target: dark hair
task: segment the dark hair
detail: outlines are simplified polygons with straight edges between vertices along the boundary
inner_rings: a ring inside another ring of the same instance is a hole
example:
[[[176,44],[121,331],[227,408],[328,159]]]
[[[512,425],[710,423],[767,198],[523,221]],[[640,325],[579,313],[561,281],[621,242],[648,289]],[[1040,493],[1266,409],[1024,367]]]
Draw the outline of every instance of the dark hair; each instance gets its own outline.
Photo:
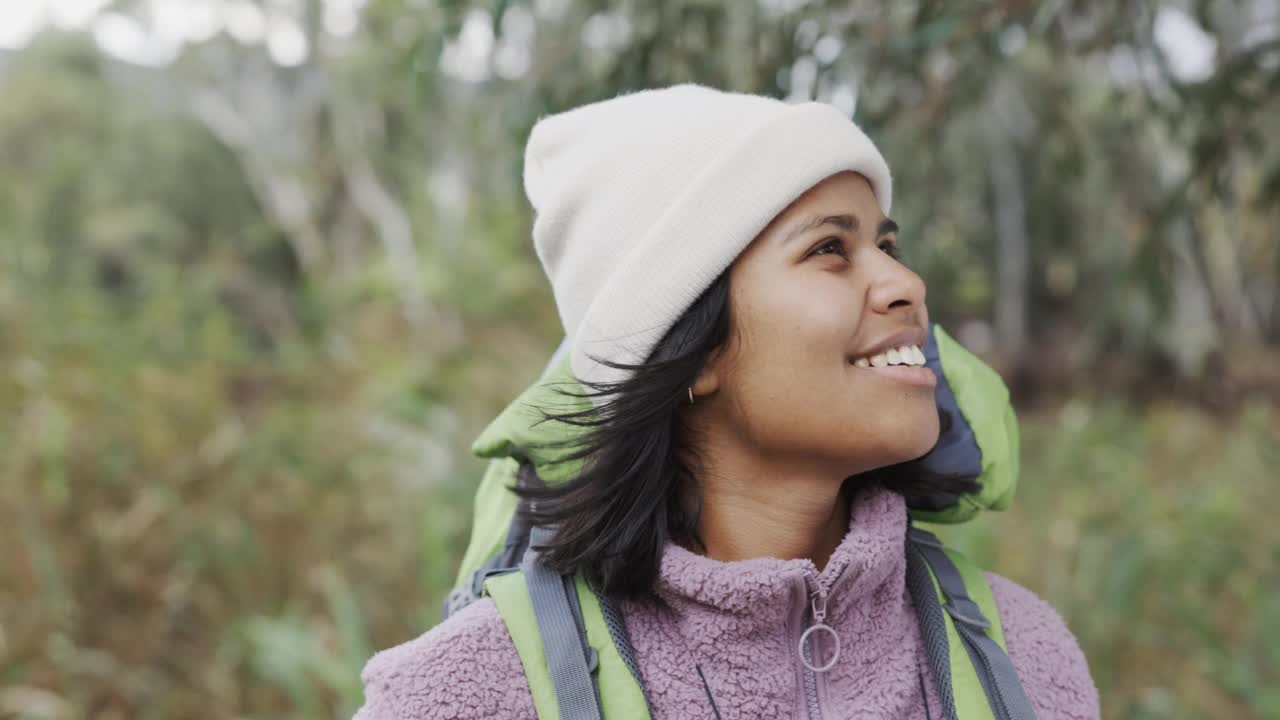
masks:
[[[557,462],[584,460],[580,473],[565,482],[547,486],[521,484],[511,489],[523,499],[517,513],[531,525],[558,525],[550,543],[542,548],[544,562],[560,573],[581,573],[596,591],[617,598],[637,597],[649,591],[657,576],[663,548],[668,539],[691,548],[703,547],[696,529],[701,494],[697,487],[698,454],[692,429],[678,410],[687,401],[687,389],[713,351],[724,346],[731,334],[728,273],[727,269],[707,288],[659,342],[646,362],[635,365],[594,358],[599,363],[633,373],[619,383],[578,381],[593,390],[581,393],[552,388],[562,395],[583,398],[611,396],[599,406],[561,413],[540,409],[543,419],[588,428],[571,439],[543,447],[576,447]],[[840,491],[851,495],[875,481],[911,500],[978,492],[980,486],[972,480],[929,473],[913,460],[847,478]],[[950,422],[947,414],[939,413],[944,426]]]

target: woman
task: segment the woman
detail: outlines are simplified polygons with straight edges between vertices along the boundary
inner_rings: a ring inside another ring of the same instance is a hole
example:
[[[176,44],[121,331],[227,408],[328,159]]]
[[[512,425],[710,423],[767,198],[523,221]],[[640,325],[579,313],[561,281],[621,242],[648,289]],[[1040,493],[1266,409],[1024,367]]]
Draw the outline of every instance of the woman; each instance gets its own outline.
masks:
[[[524,181],[536,215],[533,237],[572,345],[572,369],[591,399],[590,415],[548,412],[553,418],[589,426],[582,470],[568,483],[519,493],[537,502],[526,519],[557,528],[542,558],[561,573],[578,572],[621,607],[654,718],[942,718],[904,577],[908,499],[930,492],[974,493],[973,484],[931,476],[913,465],[940,437],[933,375],[920,356],[929,328],[923,281],[899,260],[888,166],[869,139],[835,109],[684,85],[632,93],[544,118],[533,128],[526,151]],[[375,655],[363,671],[367,698],[357,720],[537,717],[519,657],[491,599],[476,601],[421,637]],[[1039,719],[1099,717],[1097,691],[1076,641],[1053,608],[1011,581],[988,573],[1012,662]],[[842,649],[815,695],[804,687],[794,637],[798,619],[818,589]]]

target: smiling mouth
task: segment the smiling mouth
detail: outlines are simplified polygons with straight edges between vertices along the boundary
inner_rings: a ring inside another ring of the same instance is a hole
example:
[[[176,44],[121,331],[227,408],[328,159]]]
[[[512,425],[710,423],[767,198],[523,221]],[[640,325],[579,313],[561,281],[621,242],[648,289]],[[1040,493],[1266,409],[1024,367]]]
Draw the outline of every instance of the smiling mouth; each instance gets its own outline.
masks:
[[[910,345],[894,349],[868,357],[851,360],[847,363],[856,368],[910,385],[926,388],[936,388],[937,378],[933,371],[925,366],[925,358],[918,346]]]
[[[857,358],[850,363],[860,368],[876,368],[892,366],[900,366],[923,367],[926,361],[922,351],[917,345],[906,345],[867,357]]]

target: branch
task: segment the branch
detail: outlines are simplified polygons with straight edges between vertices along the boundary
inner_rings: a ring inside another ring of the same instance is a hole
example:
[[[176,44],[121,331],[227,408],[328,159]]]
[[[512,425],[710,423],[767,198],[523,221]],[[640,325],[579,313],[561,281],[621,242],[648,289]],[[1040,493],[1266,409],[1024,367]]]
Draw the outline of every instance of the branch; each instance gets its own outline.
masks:
[[[379,178],[365,150],[368,144],[364,127],[357,114],[359,109],[349,110],[336,90],[327,95],[337,159],[354,205],[376,230],[391,267],[397,285],[402,311],[410,325],[419,330],[424,329],[436,314],[428,304],[409,214]]]

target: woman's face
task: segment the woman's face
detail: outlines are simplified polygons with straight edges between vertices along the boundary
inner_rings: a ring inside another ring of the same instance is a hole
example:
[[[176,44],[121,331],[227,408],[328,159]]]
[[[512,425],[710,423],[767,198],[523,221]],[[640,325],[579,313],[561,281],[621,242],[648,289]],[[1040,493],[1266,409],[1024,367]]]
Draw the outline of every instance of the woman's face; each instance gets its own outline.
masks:
[[[935,445],[939,431],[932,372],[923,366],[923,358],[910,349],[892,362],[920,361],[920,366],[862,367],[863,362],[892,348],[924,348],[928,325],[924,282],[893,255],[897,226],[883,215],[868,183],[860,174],[845,172],[831,176],[806,192],[772,221],[729,268],[732,334],[725,348],[710,359],[693,388],[702,409],[729,439],[769,467],[808,467],[845,476],[920,457]]]

